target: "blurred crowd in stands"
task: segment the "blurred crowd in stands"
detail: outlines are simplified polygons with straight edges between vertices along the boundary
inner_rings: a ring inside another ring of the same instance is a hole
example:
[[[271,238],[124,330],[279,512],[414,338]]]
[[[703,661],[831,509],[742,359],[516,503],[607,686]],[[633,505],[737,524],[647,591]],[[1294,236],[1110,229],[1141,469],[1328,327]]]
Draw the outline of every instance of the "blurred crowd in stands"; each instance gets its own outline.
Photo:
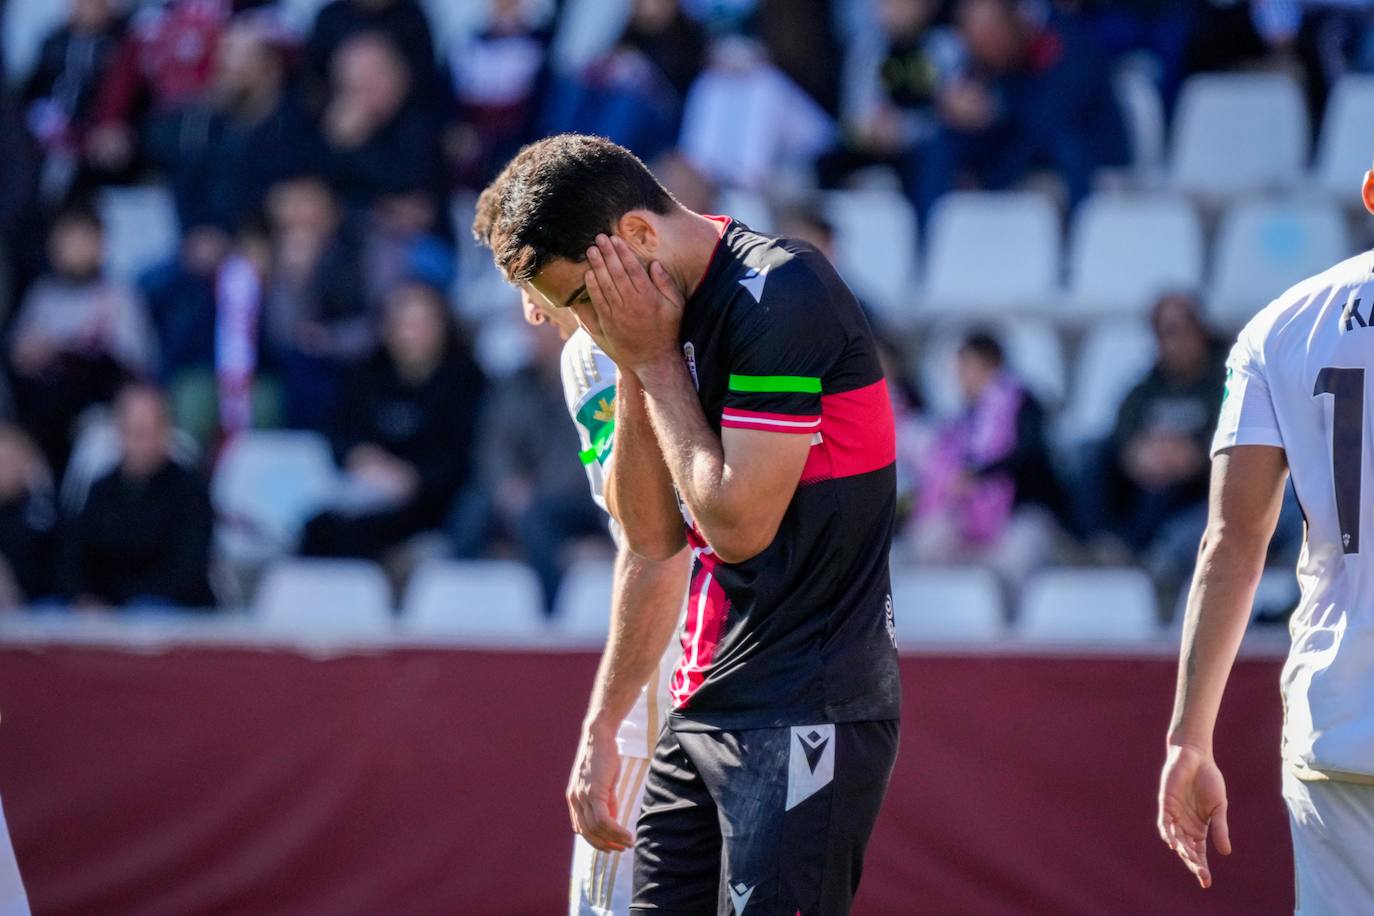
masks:
[[[1101,174],[1130,160],[1129,135],[1112,77],[1124,59],[1147,62],[1167,112],[1191,72],[1264,65],[1300,74],[1314,112],[1339,75],[1374,68],[1374,31],[1366,3],[1172,0],[634,0],[628,4],[547,0],[330,0],[319,5],[261,0],[0,0],[0,16],[32,3],[66,4],[65,19],[44,39],[23,76],[0,89],[0,417],[0,606],[59,601],[89,607],[232,604],[215,578],[215,519],[207,483],[224,448],[247,430],[282,427],[327,435],[343,483],[299,533],[301,554],[389,559],[416,547],[460,557],[517,556],[532,562],[551,600],[561,570],[578,551],[605,549],[605,525],[589,498],[559,386],[559,340],[512,325],[518,306],[471,253],[464,206],[523,143],[558,130],[605,134],[639,153],[687,205],[710,212],[739,189],[776,204],[780,229],[829,247],[835,239],[810,197],[883,169],[922,221],[947,190],[1048,183],[1067,212],[1084,200]],[[988,563],[1012,584],[1048,561],[1138,562],[1174,587],[1187,575],[1204,513],[1208,443],[1221,397],[1225,345],[1189,291],[1161,297],[1151,315],[1158,360],[1125,399],[1108,440],[1066,456],[1051,447],[1047,411],[1010,369],[996,328],[963,334],[953,366],[964,408],[951,417],[925,411],[909,333],[883,330],[901,431],[903,506],[898,559],[920,563]],[[99,203],[107,189],[155,183],[171,189],[180,242],[135,278],[107,270],[109,239]],[[594,53],[552,53],[575,16],[579,29],[614,24]],[[84,437],[102,427],[111,451],[99,473],[74,483]],[[465,29],[434,28],[437,7],[464,8]],[[1286,519],[1277,551],[1290,558],[1302,525]]]

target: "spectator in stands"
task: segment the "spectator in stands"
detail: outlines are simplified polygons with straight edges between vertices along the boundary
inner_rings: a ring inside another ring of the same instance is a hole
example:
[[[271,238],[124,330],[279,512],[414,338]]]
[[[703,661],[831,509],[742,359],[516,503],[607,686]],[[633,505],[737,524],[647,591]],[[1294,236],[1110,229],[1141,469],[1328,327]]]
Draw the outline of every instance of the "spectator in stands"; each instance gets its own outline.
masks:
[[[43,41],[34,67],[25,84],[23,93],[29,132],[45,158],[41,183],[42,197],[49,201],[61,200],[76,180],[82,159],[81,151],[91,125],[95,99],[123,37],[123,21],[116,13],[112,0],[71,0],[68,19]]]
[[[85,503],[63,531],[59,572],[63,595],[79,608],[99,609],[117,606],[205,608],[215,604],[209,583],[212,512],[206,485],[197,472],[180,466],[171,457],[171,425],[166,401],[157,389],[139,384],[121,390],[115,408],[120,446],[119,466],[92,486]]]
[[[15,297],[26,281],[38,271],[42,258],[42,233],[25,231],[38,222],[38,215],[31,205],[39,163],[25,130],[23,114],[19,101],[0,79],[0,161],[5,165],[0,170],[0,327],[8,322]]]
[[[415,534],[438,528],[460,488],[468,482],[470,457],[474,451],[476,418],[485,380],[469,352],[469,343],[457,333],[443,292],[425,283],[413,282],[396,287],[387,300],[382,349],[352,374],[331,434],[334,452],[347,481],[341,503],[311,520],[305,527],[302,552],[314,555],[376,558]]]
[[[273,0],[167,0],[162,4],[142,6],[135,15],[95,102],[95,125],[86,140],[87,159],[99,170],[118,175],[126,175],[153,137],[167,134],[155,128],[181,107],[194,103],[209,84],[219,37],[233,13],[268,4]],[[168,161],[167,151],[154,151],[154,161]]]
[[[216,276],[230,249],[232,238],[218,226],[200,225],[192,228],[183,235],[175,257],[140,277],[140,286],[157,333],[160,358],[159,378],[169,396],[177,424],[191,431],[198,441],[207,443],[210,431],[187,402],[193,388],[203,388],[214,375],[216,328]]]
[[[171,156],[164,164],[172,178],[180,221],[184,228],[211,226],[232,234],[244,220],[260,211],[272,184],[300,174],[319,160],[318,140],[306,114],[286,90],[287,70],[282,38],[266,16],[245,14],[232,21],[219,38],[212,78],[204,96],[159,123],[158,130],[167,132],[153,144]]]
[[[581,446],[568,419],[561,384],[561,340],[550,328],[529,331],[535,346],[534,362],[493,388],[478,424],[477,482],[455,509],[448,526],[459,558],[477,558],[504,549],[513,550],[533,566],[542,584],[548,607],[551,611],[561,579],[577,541],[589,539],[605,544],[605,518],[590,497],[578,455]]]
[[[408,279],[419,279],[444,290],[453,283],[456,273],[454,253],[450,243],[440,235],[440,214],[433,198],[421,191],[380,196],[369,210],[363,237],[362,259],[369,307],[380,313],[382,304],[396,286]]]
[[[1007,367],[1001,345],[989,334],[981,331],[969,334],[959,346],[956,367],[965,402],[963,413],[934,434],[927,453],[917,462],[915,508],[907,533],[912,559],[919,563],[983,562],[1014,586],[1049,559],[1053,529],[1045,505],[1054,501],[1045,435],[1043,409]]]
[[[532,135],[533,123],[546,78],[546,59],[552,34],[523,0],[489,0],[486,26],[450,51],[450,64],[458,123],[450,132],[448,145],[457,170],[459,185],[482,188]]]
[[[11,609],[51,594],[54,586],[52,567],[56,516],[51,477],[34,444],[20,428],[10,423],[0,423],[0,610]]]
[[[86,407],[109,400],[127,378],[148,376],[156,367],[154,335],[144,305],[133,289],[104,276],[104,231],[99,217],[92,208],[74,207],[58,215],[49,238],[50,274],[37,281],[26,294],[12,328],[8,360],[15,380],[15,396],[20,419],[36,437],[51,466],[58,472],[65,466],[73,421]]]
[[[1153,368],[1127,396],[1120,409],[1107,456],[1105,506],[1114,509],[1114,529],[1136,555],[1151,545],[1161,528],[1173,518],[1205,502],[1209,470],[1210,439],[1218,417],[1224,381],[1225,349],[1203,323],[1201,304],[1191,296],[1170,293],[1155,303],[1151,318],[1159,355]]]
[[[959,34],[967,56],[966,67],[939,96],[940,126],[922,158],[917,203],[923,217],[939,196],[966,181],[987,189],[1002,189],[1014,186],[1034,168],[1051,168],[1063,180],[1071,207],[1091,193],[1093,176],[1099,168],[1126,164],[1130,150],[1107,64],[1073,14],[1054,14],[1042,23],[1030,23],[1011,0],[961,0],[958,9]]]
[[[331,0],[319,12],[306,47],[306,74],[313,94],[321,94],[332,78],[338,52],[355,36],[365,33],[383,34],[404,60],[418,92],[429,100],[437,84],[435,47],[428,20],[420,3],[415,0]]]
[[[341,380],[351,366],[371,352],[376,343],[375,316],[368,310],[367,288],[360,258],[361,243],[327,185],[311,176],[280,183],[269,194],[268,207],[271,226],[271,262],[262,293],[263,363],[275,371],[280,380],[286,424],[295,428],[321,429],[334,410]]]
[[[766,191],[775,183],[781,171],[811,163],[835,141],[835,127],[831,118],[815,101],[768,60],[761,45],[741,36],[717,40],[711,49],[709,65],[692,86],[685,103],[680,141],[681,151],[702,172],[721,186]]]
[[[626,29],[614,45],[581,73],[555,80],[545,104],[543,132],[549,134],[574,131],[606,136],[636,152],[648,162],[669,150],[677,135],[684,98],[704,65],[706,46],[702,28],[681,10],[676,0],[634,0]]]
[[[390,39],[379,32],[364,32],[347,39],[333,56],[331,94],[323,113],[321,128],[325,144],[325,172],[333,187],[351,206],[366,207],[380,194],[424,191],[439,200],[441,160],[437,125],[413,90],[408,66]]]
[[[893,169],[914,200],[920,150],[937,130],[936,102],[959,62],[959,43],[948,29],[931,27],[940,5],[934,0],[883,0],[876,5],[880,30],[856,34],[846,55],[841,114],[844,134],[839,144],[817,162],[818,178],[823,187],[836,187],[855,170],[880,165]]]

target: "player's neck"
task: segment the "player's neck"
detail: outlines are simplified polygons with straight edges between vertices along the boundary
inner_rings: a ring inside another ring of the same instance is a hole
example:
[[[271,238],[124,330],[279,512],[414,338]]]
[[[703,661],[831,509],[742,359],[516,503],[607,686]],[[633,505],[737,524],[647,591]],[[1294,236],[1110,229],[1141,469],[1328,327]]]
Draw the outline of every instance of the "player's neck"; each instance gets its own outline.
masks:
[[[672,235],[670,250],[676,254],[671,264],[665,263],[671,277],[686,298],[690,298],[704,279],[721,236],[721,223],[684,208],[668,221]]]

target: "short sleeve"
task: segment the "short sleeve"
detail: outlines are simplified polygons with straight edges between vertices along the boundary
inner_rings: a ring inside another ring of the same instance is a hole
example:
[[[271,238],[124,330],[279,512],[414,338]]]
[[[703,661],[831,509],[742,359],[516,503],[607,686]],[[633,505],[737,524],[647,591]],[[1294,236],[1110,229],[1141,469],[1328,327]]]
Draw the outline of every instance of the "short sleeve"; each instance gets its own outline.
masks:
[[[579,442],[578,457],[585,469],[593,498],[599,506],[605,509],[604,491],[605,469],[611,459],[615,425],[616,389],[616,366],[583,332],[579,332],[564,347],[561,363],[562,380],[566,405],[577,431]]]
[[[779,276],[769,277],[763,272],[767,285],[753,287],[762,290],[761,300],[744,293],[736,304],[730,327],[727,387],[721,417],[721,427],[814,435],[821,427],[821,401],[825,380],[837,363],[845,345],[845,335],[829,304],[826,289],[807,267],[794,260],[773,271]]]
[[[1230,447],[1240,445],[1284,446],[1273,401],[1261,341],[1256,340],[1257,332],[1253,327],[1247,327],[1241,334],[1228,357],[1225,384],[1217,429],[1213,439],[1211,452],[1213,456]]]

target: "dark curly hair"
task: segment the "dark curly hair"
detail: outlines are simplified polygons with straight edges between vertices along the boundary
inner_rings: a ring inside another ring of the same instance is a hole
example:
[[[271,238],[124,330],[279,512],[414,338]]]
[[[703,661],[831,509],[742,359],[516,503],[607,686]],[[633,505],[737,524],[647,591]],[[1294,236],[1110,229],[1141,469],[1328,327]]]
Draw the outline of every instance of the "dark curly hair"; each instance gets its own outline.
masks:
[[[525,146],[479,196],[472,232],[479,243],[491,249],[495,263],[510,283],[522,283],[535,277],[549,262],[561,258],[581,263],[598,233],[609,233],[623,214],[640,208],[664,216],[679,204],[634,153],[602,137],[563,133]]]

